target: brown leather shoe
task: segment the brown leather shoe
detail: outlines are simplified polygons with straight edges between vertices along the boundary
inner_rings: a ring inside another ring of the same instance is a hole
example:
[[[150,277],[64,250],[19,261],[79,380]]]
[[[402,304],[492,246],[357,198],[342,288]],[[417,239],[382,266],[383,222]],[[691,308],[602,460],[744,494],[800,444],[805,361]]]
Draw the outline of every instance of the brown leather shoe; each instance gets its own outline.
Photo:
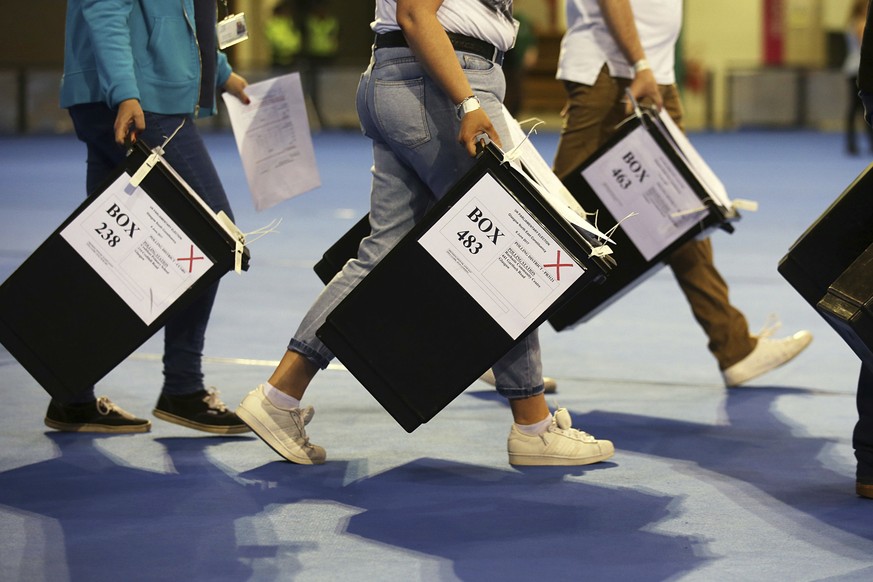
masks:
[[[859,482],[861,481],[856,481],[856,491],[857,495],[863,497],[873,499],[873,484],[865,483]]]

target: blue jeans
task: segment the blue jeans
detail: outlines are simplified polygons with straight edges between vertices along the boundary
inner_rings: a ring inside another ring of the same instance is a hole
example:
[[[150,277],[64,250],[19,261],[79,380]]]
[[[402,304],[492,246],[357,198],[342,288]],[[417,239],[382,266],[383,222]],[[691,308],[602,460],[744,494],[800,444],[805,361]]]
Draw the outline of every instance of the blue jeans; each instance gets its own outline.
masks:
[[[193,119],[188,116],[154,114],[145,112],[146,129],[138,138],[151,147],[161,145],[184,120],[185,124],[165,148],[165,159],[215,212],[222,211],[232,218],[230,206],[225,192]],[[164,326],[163,393],[173,395],[192,393],[204,388],[201,363],[206,329],[218,286],[217,282],[185,310],[171,317]],[[77,136],[87,147],[86,189],[89,195],[97,192],[122,162],[125,156],[124,150],[115,143],[113,127],[116,113],[101,102],[70,107],[69,111]],[[75,398],[76,403],[94,399],[94,387],[84,387],[80,398]]]
[[[288,348],[301,354],[321,368],[325,368],[334,355],[315,335],[326,317],[357,283],[367,275],[379,261],[476,162],[457,141],[460,126],[454,104],[426,74],[409,48],[383,48],[375,50],[369,66],[362,76],[357,93],[357,110],[364,134],[372,140],[374,158],[370,208],[371,234],[361,242],[357,257],[347,263],[321,293],[303,320]],[[538,334],[536,330],[521,340],[493,366],[499,393],[508,398],[526,397],[543,392],[543,381]],[[500,135],[508,135],[501,114],[501,104],[505,88],[502,70],[490,61],[470,53],[456,52],[457,57],[482,105]]]

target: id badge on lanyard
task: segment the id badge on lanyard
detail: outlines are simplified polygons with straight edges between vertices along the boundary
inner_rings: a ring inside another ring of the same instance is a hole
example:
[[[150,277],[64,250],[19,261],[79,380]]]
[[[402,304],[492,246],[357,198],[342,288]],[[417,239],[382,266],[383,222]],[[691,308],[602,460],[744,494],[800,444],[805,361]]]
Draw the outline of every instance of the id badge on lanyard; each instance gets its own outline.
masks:
[[[222,50],[248,39],[247,27],[244,13],[234,14],[229,14],[227,0],[222,0],[224,10],[225,18],[217,23],[216,28],[219,49]]]

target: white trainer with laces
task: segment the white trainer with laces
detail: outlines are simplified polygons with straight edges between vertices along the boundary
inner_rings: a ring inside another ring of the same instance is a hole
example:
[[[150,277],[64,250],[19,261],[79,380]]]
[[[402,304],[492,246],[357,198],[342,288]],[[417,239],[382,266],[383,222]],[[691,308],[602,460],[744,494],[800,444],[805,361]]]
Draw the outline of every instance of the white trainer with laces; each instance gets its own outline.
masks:
[[[608,440],[599,440],[584,431],[572,428],[572,420],[568,411],[564,408],[559,408],[555,412],[550,426],[545,433],[538,435],[528,435],[521,432],[513,425],[510,432],[507,445],[510,464],[522,466],[571,466],[592,464],[611,458],[614,453],[614,444]]]
[[[245,397],[236,411],[237,416],[251,428],[254,433],[281,456],[289,461],[300,464],[321,464],[325,462],[326,454],[324,448],[310,443],[305,431],[305,427],[314,415],[314,409],[309,407],[287,410],[276,407],[266,396],[262,384]]]
[[[756,346],[751,353],[742,360],[722,372],[726,387],[734,387],[753,379],[789,362],[807,347],[813,339],[811,332],[805,330],[801,330],[790,336],[773,340],[764,334],[759,335]]]

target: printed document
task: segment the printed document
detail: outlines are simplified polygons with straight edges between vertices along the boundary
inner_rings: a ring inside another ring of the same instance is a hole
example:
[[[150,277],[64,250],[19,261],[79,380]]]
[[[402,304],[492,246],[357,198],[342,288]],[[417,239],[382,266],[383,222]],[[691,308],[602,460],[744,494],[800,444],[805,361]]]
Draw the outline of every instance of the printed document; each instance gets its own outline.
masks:
[[[709,212],[699,197],[644,127],[639,126],[628,133],[622,140],[585,168],[581,174],[597,195],[600,201],[617,221],[630,217],[621,223],[621,227],[644,258],[649,261],[696,225],[701,220],[701,213]]]
[[[419,239],[419,243],[513,339],[517,339],[551,305],[585,273],[585,268],[563,249],[547,230],[497,182],[491,174],[486,174],[429,229]]]
[[[313,189],[321,185],[313,148],[299,73],[293,73],[249,85],[245,90],[251,101],[247,106],[228,93],[223,94],[250,191],[257,210],[263,210],[283,201]]]
[[[142,188],[131,186],[129,174],[124,173],[59,233],[65,240],[142,320],[148,326],[157,318],[214,265],[214,261],[201,250],[176,222],[160,208]]]

